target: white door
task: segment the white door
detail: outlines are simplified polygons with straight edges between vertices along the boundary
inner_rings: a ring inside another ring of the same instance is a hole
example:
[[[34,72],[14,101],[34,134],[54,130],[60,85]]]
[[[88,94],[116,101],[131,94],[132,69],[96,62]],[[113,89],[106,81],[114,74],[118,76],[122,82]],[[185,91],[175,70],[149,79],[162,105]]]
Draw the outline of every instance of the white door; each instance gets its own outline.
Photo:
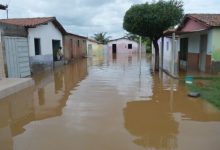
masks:
[[[28,42],[27,38],[19,37],[14,37],[4,36],[3,38],[4,44],[4,48],[6,57],[7,69],[8,77],[11,78],[17,78],[30,76],[31,73],[30,72],[29,55]]]
[[[200,38],[200,48],[199,63],[199,70],[205,72],[206,65],[206,61],[207,47],[207,34],[203,35],[201,35]]]

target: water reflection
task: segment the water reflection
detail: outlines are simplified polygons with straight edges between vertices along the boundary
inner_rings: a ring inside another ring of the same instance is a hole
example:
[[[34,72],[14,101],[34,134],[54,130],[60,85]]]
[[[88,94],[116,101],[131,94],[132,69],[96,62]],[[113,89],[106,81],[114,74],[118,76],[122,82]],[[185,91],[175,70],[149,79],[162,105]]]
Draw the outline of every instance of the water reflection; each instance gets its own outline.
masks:
[[[186,96],[187,91],[184,85],[175,80],[171,79],[163,73],[159,75],[151,72],[150,57],[142,55],[142,64],[141,68],[137,54],[126,54],[118,55],[115,61],[111,55],[106,56],[100,54],[86,60],[81,60],[77,61],[72,64],[58,68],[53,71],[45,71],[34,76],[35,83],[34,90],[34,95],[27,95],[33,93],[25,89],[23,94],[28,98],[27,100],[17,97],[13,97],[6,99],[0,100],[0,149],[7,150],[37,150],[41,149],[52,150],[68,149],[91,150],[103,149],[108,150],[124,150],[165,149],[169,150],[176,149],[183,150],[187,149],[200,150],[205,150],[210,149],[215,150],[219,150],[220,128],[220,112],[206,102],[200,99],[193,99]]]
[[[0,100],[0,149],[3,150],[13,150],[13,137],[20,134],[24,132],[25,130],[23,126],[27,124],[32,121],[33,121],[34,116],[33,99],[33,87],[28,87],[30,88],[25,89],[20,92],[16,93],[5,98]]]
[[[162,149],[170,150],[180,148],[180,145],[178,145],[178,137],[185,136],[181,130],[180,125],[184,120],[189,120],[207,122],[220,121],[220,112],[215,108],[206,102],[199,99],[195,99],[187,97],[186,94],[187,92],[184,86],[179,85],[178,81],[171,79],[163,73],[161,81],[158,74],[154,74],[153,83],[153,95],[151,96],[151,100],[139,101],[134,101],[128,102],[124,110],[125,128],[133,135],[138,138],[134,139],[134,143],[143,147],[152,148],[157,150]],[[190,147],[185,142],[183,147]],[[194,141],[196,139],[190,139]]]
[[[33,79],[35,80],[35,86],[30,88],[25,89],[19,92],[0,100],[0,150],[13,150],[13,137],[21,134],[25,132],[24,126],[33,121],[45,119],[51,117],[59,116],[62,114],[62,110],[65,105],[71,90],[75,87],[77,87],[77,84],[87,76],[87,64],[86,60],[82,60],[84,61],[79,61],[64,67],[58,68],[53,71],[46,71],[35,75]]]
[[[77,87],[79,82],[84,79],[87,75],[87,63],[86,59],[81,61],[77,61],[72,64],[63,67],[57,68],[52,72],[44,72],[43,71],[41,75],[38,74],[34,76],[34,79],[36,83],[35,88],[34,97],[35,119],[38,120],[45,119],[49,117],[53,117],[62,115],[62,110],[66,103],[70,94],[70,92],[73,88]]]

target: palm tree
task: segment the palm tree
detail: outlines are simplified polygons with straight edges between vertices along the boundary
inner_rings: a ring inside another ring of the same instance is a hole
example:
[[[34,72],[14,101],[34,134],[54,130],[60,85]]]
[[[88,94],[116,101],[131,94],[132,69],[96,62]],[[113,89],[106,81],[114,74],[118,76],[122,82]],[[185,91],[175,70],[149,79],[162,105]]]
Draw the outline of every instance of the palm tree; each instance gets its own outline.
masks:
[[[109,39],[112,37],[108,36],[106,38],[107,32],[102,32],[100,33],[94,34],[94,39],[102,44],[107,44],[109,40]]]

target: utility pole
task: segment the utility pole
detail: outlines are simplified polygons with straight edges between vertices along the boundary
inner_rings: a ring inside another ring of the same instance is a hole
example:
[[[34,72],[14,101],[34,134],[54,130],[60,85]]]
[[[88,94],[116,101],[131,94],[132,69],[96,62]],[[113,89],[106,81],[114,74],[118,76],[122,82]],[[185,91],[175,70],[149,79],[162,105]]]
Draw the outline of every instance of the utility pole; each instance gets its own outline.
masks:
[[[8,5],[4,5],[0,4],[0,10],[6,10],[7,16],[7,20],[8,18]]]
[[[140,73],[139,75],[141,75],[141,58],[142,48],[142,37],[140,35],[139,40],[139,62],[140,60],[139,64],[140,63],[139,65],[140,69],[139,67],[140,71],[139,73]]]

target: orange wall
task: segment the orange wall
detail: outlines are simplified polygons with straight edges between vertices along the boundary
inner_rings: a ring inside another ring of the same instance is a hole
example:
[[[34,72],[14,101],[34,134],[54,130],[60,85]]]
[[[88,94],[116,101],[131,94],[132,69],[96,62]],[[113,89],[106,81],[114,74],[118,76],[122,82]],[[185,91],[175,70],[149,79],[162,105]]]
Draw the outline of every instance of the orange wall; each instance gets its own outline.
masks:
[[[86,39],[76,36],[70,35],[65,35],[64,38],[64,57],[66,60],[77,59],[75,58],[80,58],[86,55]],[[78,46],[78,42],[79,40],[79,44]]]

